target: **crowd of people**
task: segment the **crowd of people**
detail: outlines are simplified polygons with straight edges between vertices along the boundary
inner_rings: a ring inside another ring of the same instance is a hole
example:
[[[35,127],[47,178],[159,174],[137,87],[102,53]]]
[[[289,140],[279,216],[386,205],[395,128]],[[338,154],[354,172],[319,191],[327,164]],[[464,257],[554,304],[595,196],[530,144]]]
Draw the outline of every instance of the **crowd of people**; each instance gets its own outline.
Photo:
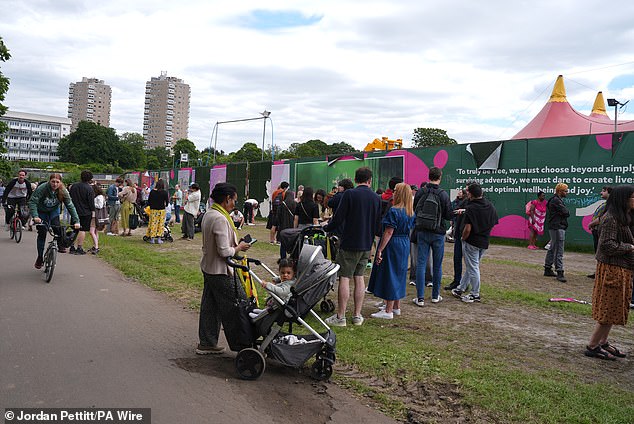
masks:
[[[339,239],[336,261],[340,265],[336,312],[325,320],[330,326],[346,326],[348,302],[352,298],[352,325],[363,325],[362,308],[367,291],[379,298],[378,311],[369,315],[376,319],[392,319],[401,314],[401,303],[405,297],[408,281],[416,286],[416,296],[411,300],[416,306],[425,307],[425,287],[431,287],[431,303],[441,303],[442,265],[446,240],[454,240],[453,279],[444,289],[466,304],[481,302],[480,264],[489,246],[491,230],[498,222],[497,212],[478,183],[473,182],[458,190],[454,200],[442,187],[442,170],[436,167],[429,168],[428,182],[418,187],[405,184],[400,176],[392,178],[384,192],[372,191],[372,170],[363,166],[355,172],[354,182],[344,178],[329,192],[302,186],[294,193],[287,182],[282,182],[271,197],[271,208],[267,223],[272,244],[280,245],[280,254],[285,274],[278,291],[293,285],[294,264],[286,258],[289,252],[280,239],[283,230],[321,225],[326,233]],[[194,239],[194,221],[199,215],[201,199],[200,188],[195,182],[184,192],[177,186],[170,197],[165,181],[159,179],[151,189],[144,184],[142,188],[128,179],[117,178],[104,193],[90,171],[82,171],[79,181],[66,188],[59,174],[53,172],[48,180],[38,184],[31,183],[22,169],[4,188],[1,194],[7,227],[14,213],[23,214],[27,205],[33,224],[45,223],[59,233],[62,209],[78,234],[69,251],[77,255],[99,252],[99,234],[129,236],[137,228],[139,210],[148,209],[148,225],[145,238],[152,244],[161,244],[164,226],[182,221],[183,240]],[[634,186],[602,187],[600,196],[603,200],[589,222],[597,263],[593,278],[592,317],[597,322],[584,354],[590,357],[612,360],[625,355],[607,339],[613,325],[626,325],[630,308],[634,307],[633,281],[634,259]],[[224,350],[217,345],[220,325],[228,326],[223,315],[237,297],[246,297],[243,288],[237,293],[232,278],[234,270],[225,263],[225,258],[249,249],[250,243],[239,238],[237,229],[251,223],[260,204],[254,199],[246,199],[244,214],[236,208],[237,190],[232,184],[220,183],[212,188],[208,212],[201,216],[203,251],[201,266],[205,282],[201,305],[198,354],[218,353]],[[528,248],[535,251],[538,236],[548,231],[550,241],[544,264],[544,275],[565,284],[564,263],[565,238],[570,214],[565,201],[569,191],[566,184],[558,182],[551,197],[542,192],[525,206],[530,234]],[[42,268],[47,227],[38,225],[36,268]],[[84,251],[86,232],[90,234],[93,248]],[[372,268],[367,289],[364,276],[368,266]],[[276,283],[264,283],[273,292]],[[59,245],[59,253],[67,252],[66,246]]]

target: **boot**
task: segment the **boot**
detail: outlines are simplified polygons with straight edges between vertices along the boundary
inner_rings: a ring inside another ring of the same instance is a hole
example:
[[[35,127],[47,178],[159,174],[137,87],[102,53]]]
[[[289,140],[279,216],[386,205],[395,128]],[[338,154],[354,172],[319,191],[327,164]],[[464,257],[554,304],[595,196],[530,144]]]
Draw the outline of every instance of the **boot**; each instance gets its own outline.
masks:
[[[555,277],[558,275],[554,273],[552,269],[552,267],[544,267],[544,276]]]
[[[567,281],[565,277],[564,276],[564,272],[562,269],[561,271],[557,271],[557,274],[556,279],[561,282],[565,282],[564,283]]]

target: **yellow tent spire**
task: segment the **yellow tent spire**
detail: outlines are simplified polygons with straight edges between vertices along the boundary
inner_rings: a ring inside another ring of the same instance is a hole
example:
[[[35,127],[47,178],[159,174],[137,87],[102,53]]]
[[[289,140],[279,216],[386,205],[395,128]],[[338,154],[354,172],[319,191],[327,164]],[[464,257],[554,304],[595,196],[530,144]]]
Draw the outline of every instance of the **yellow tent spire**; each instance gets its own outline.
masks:
[[[549,102],[567,102],[566,95],[565,87],[564,85],[563,76],[559,74],[556,81],[552,92],[550,97]]]
[[[606,111],[605,103],[603,95],[601,91],[599,91],[596,97],[592,110],[591,114],[599,114],[603,115],[608,116],[607,112]]]

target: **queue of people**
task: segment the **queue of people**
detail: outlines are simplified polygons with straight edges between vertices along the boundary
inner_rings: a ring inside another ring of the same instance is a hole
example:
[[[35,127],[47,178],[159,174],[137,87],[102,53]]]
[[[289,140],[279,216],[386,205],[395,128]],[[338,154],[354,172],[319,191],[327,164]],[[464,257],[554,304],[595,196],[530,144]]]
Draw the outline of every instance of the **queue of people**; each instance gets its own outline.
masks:
[[[395,178],[381,197],[372,190],[372,170],[363,166],[355,172],[355,186],[345,178],[329,194],[303,185],[298,199],[286,181],[279,185],[273,200],[272,216],[266,226],[271,230],[271,242],[276,243],[284,229],[323,224],[325,232],[339,235],[341,240],[337,260],[340,266],[336,313],[325,320],[331,326],[346,326],[348,301],[353,298],[352,325],[363,325],[362,308],[366,292],[365,277],[366,265],[374,252],[373,266],[367,290],[381,300],[378,311],[369,315],[376,319],[392,319],[401,314],[401,302],[406,295],[408,262],[412,241],[416,241],[416,297],[411,301],[419,307],[425,306],[426,270],[431,267],[432,303],[441,303],[442,262],[448,220],[454,239],[454,279],[445,289],[467,304],[480,302],[480,263],[489,246],[491,230],[498,222],[497,212],[478,183],[473,182],[461,189],[453,202],[441,187],[442,171],[435,167],[430,168],[427,183],[417,190]],[[633,282],[634,258],[634,186],[602,187],[602,199],[588,227],[592,232],[597,261],[592,298],[592,317],[597,322],[584,352],[589,357],[612,360],[626,355],[607,339],[613,325],[626,325],[630,308],[634,307]],[[34,224],[46,223],[56,232],[61,231],[60,218],[62,208],[68,212],[70,224],[79,233],[70,251],[78,255],[87,253],[82,247],[88,231],[94,244],[89,253],[99,253],[99,231],[113,236],[120,226],[124,235],[131,235],[130,215],[135,214],[137,200],[145,191],[129,180],[117,179],[105,193],[94,183],[91,171],[82,171],[79,181],[66,188],[59,174],[54,173],[34,190],[24,171],[20,171],[2,192],[2,204],[19,213],[18,207],[28,205]],[[200,265],[206,280],[201,309],[199,354],[220,353],[217,341],[220,325],[232,325],[223,321],[221,312],[236,295],[227,291],[227,282],[233,271],[224,262],[224,257],[248,250],[250,244],[238,239],[236,229],[250,221],[235,208],[237,189],[230,184],[220,183],[212,189],[210,210],[202,219],[203,260]],[[564,246],[569,214],[566,204],[568,185],[559,182],[549,200],[542,191],[526,207],[530,232],[529,246],[536,246],[536,237],[548,229],[551,246],[544,261],[544,275],[564,283]],[[159,179],[146,197],[150,212],[147,236],[150,242],[159,244],[170,200],[166,183]],[[184,207],[183,238],[193,240],[193,221],[199,213],[200,187],[194,182],[182,197]],[[38,226],[36,268],[42,267],[47,228]],[[59,245],[59,253],[66,253],[66,246]],[[280,246],[281,259],[288,253]]]

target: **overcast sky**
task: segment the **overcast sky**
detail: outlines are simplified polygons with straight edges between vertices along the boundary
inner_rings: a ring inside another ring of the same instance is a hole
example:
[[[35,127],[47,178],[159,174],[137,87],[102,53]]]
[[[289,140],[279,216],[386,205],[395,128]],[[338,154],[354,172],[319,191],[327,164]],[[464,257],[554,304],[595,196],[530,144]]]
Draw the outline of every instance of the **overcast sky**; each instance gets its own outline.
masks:
[[[214,124],[219,121],[258,117],[263,110],[271,111],[274,143],[285,148],[291,143],[319,139],[329,143],[344,141],[360,149],[376,137],[402,138],[408,147],[416,127],[443,128],[460,143],[508,139],[520,130],[546,104],[557,75],[564,74],[569,103],[580,112],[589,114],[597,92],[622,101],[634,99],[634,1],[599,2],[592,0],[471,1],[327,0],[298,1],[142,0],[0,0],[2,16],[1,34],[13,57],[0,68],[12,81],[4,104],[14,111],[67,116],[68,84],[89,76],[99,78],[112,87],[111,126],[119,132],[142,132],[145,82],[165,71],[191,85],[189,137],[201,150],[209,145]],[[245,123],[219,125],[218,148],[231,153],[248,140],[262,145],[262,120]],[[266,145],[271,145],[271,123],[267,120]],[[618,119],[634,119],[634,114],[624,110]]]

